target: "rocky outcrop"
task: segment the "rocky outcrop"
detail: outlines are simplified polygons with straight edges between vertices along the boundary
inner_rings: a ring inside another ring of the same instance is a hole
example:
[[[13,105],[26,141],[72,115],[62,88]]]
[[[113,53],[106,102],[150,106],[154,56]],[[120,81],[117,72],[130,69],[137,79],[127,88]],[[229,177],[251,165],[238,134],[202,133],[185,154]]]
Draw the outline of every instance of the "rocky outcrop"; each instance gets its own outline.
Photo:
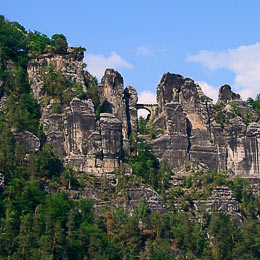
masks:
[[[33,134],[28,131],[14,131],[16,132],[12,132],[14,138],[16,142],[23,146],[29,151],[39,151],[40,147],[40,141],[38,137],[37,137]]]
[[[126,105],[124,93],[124,85],[122,76],[116,71],[112,69],[107,69],[103,77],[99,86],[99,93],[101,105],[105,103],[108,110],[107,112],[112,113],[115,117],[119,119],[122,125],[122,129],[123,133],[124,141],[127,142],[128,136],[128,126],[127,121],[128,123],[126,112]]]
[[[5,112],[6,110],[7,97],[6,96],[2,96],[0,100],[0,112]]]
[[[152,146],[155,156],[159,159],[167,159],[172,165],[175,170],[182,168],[186,160],[188,160],[188,155],[189,143],[187,131],[187,121],[181,105],[177,102],[167,103],[164,107],[164,112],[160,116],[160,118],[164,118],[164,123],[159,127],[165,131],[163,135],[156,139],[150,142],[151,147]],[[165,125],[165,129],[163,128]]]
[[[55,152],[67,163],[78,168],[86,173],[97,175],[113,172],[119,165],[122,149],[122,126],[120,120],[111,114],[107,113],[100,114],[100,119],[96,121],[96,118],[93,104],[91,100],[81,100],[77,98],[73,98],[69,105],[62,114],[51,114],[44,119],[43,129],[44,129],[46,136],[46,142],[51,144]]]
[[[141,201],[145,202],[148,210],[152,212],[155,211],[163,213],[167,210],[167,206],[164,201],[162,197],[153,189],[145,186],[141,184],[134,187],[129,188],[125,191],[120,192],[115,195],[113,187],[111,184],[111,180],[106,179],[107,185],[105,192],[103,188],[104,186],[100,181],[96,181],[95,187],[86,187],[82,189],[72,190],[74,189],[66,190],[59,190],[62,191],[67,191],[69,198],[77,200],[80,199],[92,199],[94,203],[94,207],[97,211],[101,211],[105,208],[112,210],[118,207],[122,207],[125,211],[131,212],[139,207]]]
[[[126,102],[126,111],[128,127],[128,135],[129,137],[131,133],[136,132],[137,132],[137,122],[138,118],[137,114],[137,110],[136,106],[138,101],[138,97],[137,94],[136,89],[131,86],[127,86],[124,91],[124,95]]]
[[[185,161],[189,160],[192,161],[196,160],[203,164],[208,165],[208,170],[217,168],[216,159],[216,149],[211,141],[212,137],[211,124],[211,116],[213,113],[213,105],[203,93],[199,85],[195,84],[193,80],[183,77],[177,74],[165,73],[162,78],[160,83],[157,88],[158,116],[154,122],[154,127],[163,129],[169,137],[160,138],[160,144],[163,138],[167,143],[167,151],[164,152],[166,156],[168,153],[168,158],[157,153],[158,145],[155,145],[154,150],[158,157],[168,159],[174,167],[175,171],[182,171]],[[156,139],[152,144],[157,143]]]
[[[206,171],[226,169],[233,176],[239,175],[244,177],[259,178],[259,138],[260,126],[257,116],[247,103],[241,100],[240,96],[232,91],[230,86],[225,85],[220,88],[218,102],[215,108],[208,97],[204,95],[199,85],[192,80],[177,74],[165,73],[162,78],[157,88],[157,100],[158,104],[154,106],[152,122],[156,138],[149,141],[155,155],[159,160],[168,159],[176,173],[185,174],[185,165],[188,164]],[[143,108],[146,104],[137,104],[137,94],[135,89],[129,86],[124,89],[123,77],[113,69],[107,69],[98,88],[101,110],[100,118],[96,118],[93,104],[91,100],[84,101],[74,98],[67,107],[62,107],[61,113],[53,113],[54,100],[50,101],[48,105],[42,107],[42,121],[47,143],[51,143],[54,149],[64,161],[73,165],[79,165],[84,172],[97,174],[110,173],[119,165],[123,147],[129,151],[129,138],[130,134],[137,131],[137,110]],[[35,96],[42,105],[41,100],[43,92],[41,73],[51,65],[57,70],[61,71],[65,76],[83,85],[84,92],[87,88],[86,83],[87,79],[86,74],[83,70],[83,52],[81,48],[69,48],[65,54],[46,53],[38,56],[30,57],[28,65],[28,71],[30,83]]]
[[[242,101],[239,94],[237,94],[231,91],[231,87],[230,86],[225,84],[226,85],[221,86],[219,90],[218,101],[217,103],[221,103],[221,102],[225,104],[229,103],[233,101]]]
[[[146,203],[147,207],[150,211],[164,212],[168,209],[167,208],[162,197],[153,189],[152,188],[141,185],[141,186],[128,189],[127,194],[123,194],[119,194],[115,203],[117,206],[121,206],[122,207],[130,212],[139,207],[140,201],[144,201]],[[127,195],[127,199],[125,199],[126,195]]]
[[[100,116],[100,120],[101,140],[102,147],[103,161],[103,167],[107,169],[106,172],[111,172],[119,166],[119,161],[121,158],[123,144],[122,125],[120,121],[120,120],[111,114],[107,113],[102,113]]]
[[[165,73],[160,83],[157,88],[158,112],[158,116],[153,123],[154,129],[161,129],[165,134],[150,142],[156,156],[159,160],[167,158],[174,168],[174,170],[180,174],[184,174],[184,164],[189,161],[194,165],[200,165],[204,171],[210,171],[214,169],[221,170],[227,170],[231,176],[239,175],[245,177],[259,177],[259,129],[260,125],[257,116],[252,109],[248,106],[246,102],[242,101],[239,95],[231,91],[230,86],[226,85],[220,88],[218,104],[218,108],[214,109],[213,105],[209,98],[204,95],[199,85],[194,83],[191,79],[185,78],[180,75],[176,74]]]
[[[260,177],[259,170],[260,172],[258,149],[259,151],[259,134],[260,124],[256,122],[258,118],[254,111],[248,106],[246,102],[242,101],[239,95],[232,92],[230,86],[225,85],[219,89],[219,99],[217,104],[222,107],[222,111],[216,111],[216,119],[219,113],[223,119],[221,123],[215,120],[213,126],[214,140],[218,153],[218,168],[226,170],[233,176],[239,175],[240,176],[249,178]]]
[[[83,90],[86,90],[85,82],[83,74],[84,62],[83,63],[84,53],[84,48],[73,48],[68,48],[65,54],[59,54],[51,52],[50,51],[40,55],[35,56],[31,55],[29,59],[27,68],[29,79],[30,85],[36,99],[39,100],[43,95],[43,87],[42,74],[46,72],[51,65],[56,71],[60,71],[66,76],[72,80],[74,80],[79,83],[83,86]]]
[[[194,201],[194,206],[196,211],[200,212],[203,209],[207,212],[211,213],[216,212],[221,212],[226,213],[234,217],[240,221],[244,220],[242,216],[239,212],[239,208],[238,201],[233,197],[232,196],[231,190],[227,187],[219,187],[214,189],[212,193],[214,193],[210,197],[206,199],[202,199]]]
[[[65,138],[66,160],[73,166],[79,165],[82,171],[96,175],[113,172],[119,165],[122,149],[122,126],[120,120],[111,114],[107,113],[100,114],[100,120],[96,121],[93,104],[92,104],[91,100],[83,101],[74,98],[71,103],[70,109],[67,110],[64,120]]]
[[[95,132],[97,127],[96,124],[96,118],[92,101],[90,100],[83,101],[75,97],[70,103],[70,108],[67,109],[64,118],[64,125],[66,145],[66,155],[72,155],[83,154],[83,142],[86,143],[86,140]],[[84,154],[87,154],[86,147],[84,148]]]

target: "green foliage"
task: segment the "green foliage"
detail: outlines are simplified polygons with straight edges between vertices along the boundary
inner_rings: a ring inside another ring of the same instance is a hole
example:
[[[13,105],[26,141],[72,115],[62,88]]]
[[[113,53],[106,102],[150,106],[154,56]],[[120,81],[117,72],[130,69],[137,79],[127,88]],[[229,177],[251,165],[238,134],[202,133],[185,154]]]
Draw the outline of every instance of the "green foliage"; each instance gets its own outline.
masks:
[[[98,93],[97,84],[89,84],[87,90],[87,97],[91,99],[94,105],[96,116],[99,117],[101,108],[100,107],[100,101]]]
[[[48,70],[47,72],[43,70],[41,74],[42,74],[44,93],[45,91],[45,100],[49,101],[50,98],[56,99],[53,105],[53,112],[60,113],[61,113],[63,104],[64,105],[68,105],[69,103],[72,99],[74,95],[78,95],[76,96],[81,99],[86,99],[86,95],[83,91],[82,86],[74,81],[70,80],[66,77],[63,75],[61,71],[57,71],[52,67],[54,66],[49,66]]]
[[[62,109],[61,105],[60,100],[54,99],[54,104],[53,102],[51,111],[52,113],[56,113],[61,114],[62,113]]]
[[[9,124],[13,129],[18,130],[27,130],[35,134],[36,136],[38,133],[39,127],[40,111],[39,106],[36,101],[31,94],[24,93],[19,96],[20,97],[15,97],[14,95],[10,95],[8,99],[7,106],[7,110],[6,119],[8,120]]]
[[[152,126],[152,122],[150,121],[148,121],[142,117],[139,117],[138,122],[138,133],[142,135],[148,135],[150,139],[155,139],[156,137],[155,132]]]
[[[60,176],[60,175],[63,170],[63,166],[61,162],[58,157],[58,155],[54,153],[50,145],[46,144],[41,151],[38,152],[36,156],[36,166],[37,164],[36,173],[42,178],[52,178],[52,176]]]
[[[252,106],[252,107],[260,117],[260,95],[259,93],[255,99],[251,98],[248,98],[247,103]]]
[[[29,32],[27,36],[27,47],[29,52],[33,54],[39,54],[43,53],[46,49],[52,45],[52,43],[50,39],[44,34],[39,33],[41,32],[35,31],[33,32]]]
[[[7,110],[4,116],[3,120],[7,121],[10,127],[14,130],[28,130],[35,134],[38,134],[40,113],[39,107],[36,101],[30,92],[30,88],[28,80],[27,69],[27,32],[22,26],[15,22],[6,21],[3,16],[0,16],[0,49],[1,61],[0,70],[0,78],[3,80],[4,84],[0,94],[8,96],[7,105]],[[10,64],[6,67],[5,63]]]
[[[149,134],[148,133],[147,124],[147,120],[146,120],[141,116],[140,118],[139,116],[138,123],[138,132],[143,135]]]
[[[151,151],[151,147],[150,146],[146,144],[145,140],[134,135],[132,135],[131,140],[131,152],[132,152],[129,158],[129,161],[133,169],[133,173],[141,177],[144,181],[144,182],[149,184],[156,189],[158,188],[158,184],[157,173],[159,167],[159,163],[158,161],[152,153]]]
[[[10,70],[6,70],[3,76],[5,84],[4,85],[4,91],[6,95],[9,95],[14,92],[17,95],[19,95],[23,93],[27,93],[30,92],[30,88],[29,86],[27,73],[26,68],[22,67],[17,65],[17,66],[13,68]]]
[[[76,84],[76,85],[75,89],[76,87],[77,98],[78,98],[82,100],[86,100],[87,98],[87,97],[86,93],[83,92],[83,88],[81,84]]]
[[[235,237],[238,232],[237,228],[235,226],[230,219],[229,216],[220,213],[218,214],[214,214],[210,223],[209,228],[209,232],[214,238],[212,249],[212,252],[214,259],[218,260],[227,259],[232,259],[232,252],[234,245],[234,241]]]
[[[52,41],[51,43],[54,47],[55,52],[61,54],[66,53],[68,45],[66,37],[62,34],[54,34],[51,39]]]
[[[233,108],[234,115],[236,115],[242,118],[243,122],[247,125],[252,121],[252,114],[248,109],[247,111],[242,113],[240,108],[241,107],[237,106],[236,102],[233,101],[231,104],[232,110]]]
[[[64,171],[62,172],[61,176],[61,180],[63,185],[67,187],[66,188],[70,190],[72,188],[77,188],[79,186],[78,183],[77,179],[74,172],[73,168],[69,166],[66,166]]]
[[[224,126],[224,124],[228,122],[226,117],[223,111],[224,107],[224,104],[223,103],[219,103],[219,104],[214,105],[214,108],[216,113],[215,118],[216,122],[222,126]]]
[[[13,60],[17,60],[17,58],[21,52],[23,52],[26,48],[26,32],[24,28],[16,22],[10,22],[5,19],[4,16],[0,16],[0,58],[3,59],[7,59],[11,58]]]
[[[42,73],[43,77],[43,85],[45,93],[49,96],[53,98],[56,98],[61,100],[63,95],[64,90],[68,89],[70,87],[70,83],[68,79],[60,72],[62,71],[55,71],[53,67],[54,66],[50,66],[46,74],[45,72]]]

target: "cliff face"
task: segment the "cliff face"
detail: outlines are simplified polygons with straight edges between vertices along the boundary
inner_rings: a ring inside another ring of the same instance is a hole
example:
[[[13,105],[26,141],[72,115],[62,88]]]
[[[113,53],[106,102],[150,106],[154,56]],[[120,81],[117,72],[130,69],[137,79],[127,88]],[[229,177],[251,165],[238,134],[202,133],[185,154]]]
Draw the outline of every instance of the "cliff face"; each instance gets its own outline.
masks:
[[[259,148],[260,125],[257,117],[253,110],[241,99],[239,95],[232,92],[230,86],[226,85],[220,88],[219,99],[215,108],[209,98],[204,95],[199,85],[192,80],[176,74],[165,73],[157,87],[157,99],[158,105],[153,108],[152,126],[157,136],[152,140],[148,140],[156,157],[161,161],[166,158],[173,167],[175,172],[181,175],[185,174],[187,164],[209,172],[214,169],[221,170],[226,170],[233,176],[239,175],[245,177],[260,177],[259,158]],[[96,118],[92,99],[84,100],[73,98],[68,105],[63,108],[61,114],[51,112],[54,101],[50,101],[48,105],[43,105],[42,100],[44,93],[41,71],[51,65],[62,72],[64,76],[82,85],[83,92],[87,92],[88,86],[88,80],[87,73],[83,71],[83,51],[78,48],[69,48],[67,54],[44,54],[40,56],[30,58],[28,66],[29,79],[34,95],[42,106],[42,121],[46,137],[46,141],[52,144],[56,152],[68,163],[72,165],[79,165],[84,172],[97,174],[110,173],[119,166],[123,149],[129,150],[129,138],[130,134],[137,131],[137,110],[142,107],[137,105],[137,92],[131,85],[124,89],[123,78],[119,73],[111,69],[107,69],[100,85],[97,86],[100,103],[106,106],[106,113],[100,115],[100,118]]]
[[[245,102],[241,100],[239,95],[232,92],[230,86],[225,85],[219,89],[219,98],[216,108],[214,109],[212,102],[204,95],[200,87],[191,80],[175,74],[165,73],[157,89],[158,111],[158,116],[154,122],[154,127],[165,129],[165,134],[156,139],[151,142],[154,151],[158,158],[167,158],[174,167],[176,171],[182,175],[184,163],[189,162],[196,165],[200,168],[207,170],[217,169],[220,170],[226,170],[233,176],[239,175],[245,177],[259,177],[259,157],[258,153],[259,145],[259,123],[257,123],[257,117],[254,112]],[[250,115],[250,120],[246,121],[247,115]]]
[[[84,56],[83,49],[81,48],[68,48],[66,54],[56,54],[49,52],[39,55],[35,56],[31,56],[29,60],[27,69],[29,77],[30,85],[36,99],[39,100],[43,95],[43,88],[42,73],[52,65],[55,70],[59,70],[66,76],[74,80],[82,85],[84,89],[86,89],[84,77],[83,72],[84,64],[83,60]]]
[[[36,98],[41,106],[42,115],[41,120],[46,138],[46,142],[51,144],[54,150],[65,163],[77,167],[82,171],[99,176],[105,173],[112,173],[119,165],[122,151],[123,135],[126,131],[126,111],[121,115],[120,112],[126,110],[125,106],[121,108],[119,104],[113,111],[117,118],[112,114],[102,113],[98,119],[96,117],[93,103],[91,99],[81,100],[75,97],[76,90],[72,88],[72,98],[69,104],[63,104],[59,113],[52,111],[56,101],[53,97],[47,104],[44,89],[44,75],[50,66],[56,71],[60,72],[69,80],[81,85],[83,93],[87,92],[88,85],[92,83],[87,72],[82,70],[84,66],[83,59],[83,52],[81,48],[69,48],[66,54],[51,54],[47,53],[40,56],[30,58],[28,65],[28,74],[31,87]],[[114,94],[121,90],[116,85],[121,84],[120,80],[116,80]],[[112,84],[109,80],[104,79],[108,87]],[[101,94],[100,96],[101,102],[105,102]],[[122,131],[122,123],[125,123],[124,131]],[[106,92],[110,97],[112,93]],[[122,104],[121,96],[119,100]],[[122,91],[123,93],[123,86],[121,86]]]

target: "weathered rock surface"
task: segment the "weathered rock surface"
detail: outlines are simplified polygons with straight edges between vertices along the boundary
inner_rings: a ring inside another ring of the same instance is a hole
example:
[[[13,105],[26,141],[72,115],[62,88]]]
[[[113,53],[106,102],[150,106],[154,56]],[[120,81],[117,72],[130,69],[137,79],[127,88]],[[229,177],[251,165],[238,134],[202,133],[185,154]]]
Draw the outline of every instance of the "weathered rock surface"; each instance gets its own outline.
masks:
[[[45,54],[35,56],[31,56],[29,60],[27,69],[29,78],[30,85],[36,99],[38,100],[42,97],[43,93],[43,86],[42,75],[51,65],[56,71],[60,70],[64,75],[82,85],[84,91],[86,88],[83,73],[84,64],[83,60],[84,56],[83,49],[81,48],[68,48],[66,54],[55,54],[51,52],[43,53]]]
[[[124,85],[122,76],[116,71],[112,69],[106,69],[105,73],[103,77],[99,86],[99,89],[100,101],[102,105],[105,101],[109,111],[106,112],[112,113],[116,118],[117,118],[121,121],[124,141],[127,142],[128,136],[128,122],[126,112],[126,103],[124,93]]]
[[[154,105],[153,118],[153,125],[157,138],[149,141],[155,155],[160,160],[167,159],[173,166],[175,173],[184,174],[186,162],[196,165],[206,171],[226,169],[232,177],[237,175],[254,178],[260,177],[259,154],[259,148],[260,124],[257,116],[247,103],[241,100],[240,96],[232,91],[230,86],[225,85],[220,88],[218,104],[221,111],[215,110],[213,105],[209,98],[204,95],[199,85],[192,80],[177,74],[165,73],[162,78],[157,88],[157,99],[158,105]],[[145,104],[137,104],[137,92],[131,85],[124,89],[123,77],[113,69],[107,69],[98,88],[100,103],[104,105],[106,113],[101,114],[100,118],[96,119],[94,108],[91,100],[84,101],[74,98],[68,107],[64,108],[61,114],[52,113],[53,100],[47,107],[42,108],[42,119],[47,142],[52,144],[54,149],[64,161],[73,165],[79,165],[82,170],[88,173],[102,174],[106,172],[111,173],[119,165],[123,147],[128,149],[129,135],[137,130],[137,110],[145,106]],[[35,57],[30,58],[28,66],[28,72],[32,90],[39,101],[43,94],[41,74],[41,70],[51,65],[62,72],[66,76],[82,84],[83,88],[87,88],[83,68],[83,52],[81,48],[68,48],[67,54],[56,54],[48,53]],[[220,113],[223,118],[223,122],[219,120]]]
[[[206,199],[202,199],[194,201],[194,206],[196,210],[197,211],[201,211],[201,209],[203,209],[207,212],[211,213],[216,212],[221,212],[226,213],[237,218],[238,220],[242,221],[243,219],[242,215],[239,212],[239,208],[238,201],[234,198],[232,196],[231,190],[227,187],[218,187],[213,190],[213,195]]]
[[[125,198],[125,194],[122,194],[122,195],[121,199],[119,194],[118,199],[116,202],[117,206],[121,206],[129,211],[135,210],[134,209],[138,208],[140,201],[142,201],[143,200],[146,204],[149,210],[152,211],[165,212],[166,210],[166,205],[165,205],[162,197],[153,189],[152,188],[141,185],[140,187],[132,188],[130,188],[127,192],[127,201]]]
[[[231,91],[231,87],[228,85],[224,85],[219,89],[218,102],[216,103],[221,103],[221,102],[225,104],[229,103],[233,101],[242,101],[239,94],[237,94]]]
[[[131,133],[136,132],[137,132],[137,126],[138,118],[136,104],[137,106],[138,98],[137,93],[135,89],[131,86],[127,86],[124,91],[124,94],[126,102],[126,111],[128,126],[128,135],[129,137]]]
[[[40,147],[40,141],[38,137],[37,137],[33,134],[28,131],[16,131],[12,133],[14,138],[16,142],[22,145],[29,151],[39,151]]]
[[[100,114],[100,120],[96,122],[93,105],[91,100],[83,101],[74,98],[71,103],[70,110],[68,109],[64,119],[65,129],[66,160],[71,164],[75,166],[80,164],[80,169],[87,173],[97,174],[96,175],[113,172],[119,165],[122,149],[122,126],[120,120],[111,114],[107,113]]]
[[[187,165],[196,170],[201,169],[207,172],[214,169],[221,170],[227,170],[232,177],[238,175],[251,179],[250,184],[255,194],[259,194],[260,178],[259,154],[260,144],[260,128],[259,119],[252,109],[242,100],[239,95],[231,91],[231,87],[227,85],[222,86],[219,92],[218,111],[209,98],[204,95],[199,85],[192,80],[177,74],[165,73],[157,87],[157,104],[137,104],[138,99],[136,90],[130,86],[125,88],[122,76],[116,71],[112,69],[107,69],[98,88],[98,92],[101,108],[107,113],[101,113],[97,119],[92,99],[82,100],[75,98],[61,108],[60,113],[54,113],[55,100],[50,100],[46,106],[43,101],[44,96],[42,74],[50,65],[67,77],[81,84],[86,94],[88,82],[92,80],[84,69],[82,48],[68,48],[67,53],[63,54],[46,53],[38,56],[30,57],[28,65],[28,74],[32,90],[41,107],[43,128],[46,136],[46,142],[51,144],[65,164],[71,165],[88,175],[98,179],[94,186],[75,190],[67,190],[71,199],[90,198],[94,200],[96,209],[105,207],[112,208],[119,206],[130,211],[138,207],[140,200],[144,200],[151,211],[164,212],[167,208],[161,196],[151,188],[141,184],[127,189],[114,195],[115,187],[111,180],[115,179],[114,170],[120,166],[123,149],[129,149],[129,138],[131,134],[137,132],[137,109],[145,108],[151,112],[151,121],[156,137],[148,142],[152,147],[154,154],[160,161],[167,159],[171,164],[176,175],[171,181],[171,185],[176,186],[180,184],[182,175],[191,174],[186,169]],[[208,212],[223,211],[241,220],[241,216],[238,212],[238,202],[233,198],[229,189],[225,187],[215,188],[211,197],[194,201],[194,208],[199,211],[202,206]],[[41,144],[31,133],[14,133],[15,140],[25,145],[27,149],[37,151]],[[103,180],[108,186],[105,193],[101,188]],[[0,105],[4,108],[5,101],[3,96]]]
[[[158,112],[158,117],[155,122],[155,126],[164,129],[169,134],[171,141],[171,145],[168,145],[168,151],[165,151],[165,154],[171,154],[172,158],[162,157],[169,159],[174,167],[175,171],[182,171],[185,161],[189,160],[193,161],[196,160],[208,165],[209,170],[217,168],[216,157],[216,149],[211,141],[212,137],[211,128],[211,116],[213,112],[213,105],[202,92],[201,88],[190,79],[182,77],[181,75],[175,74],[165,73],[162,78],[160,83],[157,88]],[[154,150],[157,155],[157,145]]]
[[[113,193],[113,187],[108,183],[110,183],[107,179],[107,188],[105,192],[102,188],[102,183],[96,183],[94,187],[85,187],[84,189],[70,190],[66,190],[66,191],[71,199],[76,199],[76,200],[81,198],[86,199],[92,199],[94,203],[94,207],[97,211],[101,209],[106,208],[112,210],[117,207],[121,207],[129,212],[131,212],[139,207],[140,201],[144,201],[149,211],[154,212],[152,211],[164,212],[167,210],[167,206],[165,204],[163,199],[156,191],[149,187],[142,185],[137,185],[136,187],[132,187],[127,190],[123,192],[119,192],[116,196]]]
[[[107,169],[108,172],[111,172],[119,166],[119,162],[121,158],[123,144],[122,125],[120,121],[120,120],[111,114],[107,113],[102,113],[100,116],[101,141],[102,145],[103,163],[103,167]]]

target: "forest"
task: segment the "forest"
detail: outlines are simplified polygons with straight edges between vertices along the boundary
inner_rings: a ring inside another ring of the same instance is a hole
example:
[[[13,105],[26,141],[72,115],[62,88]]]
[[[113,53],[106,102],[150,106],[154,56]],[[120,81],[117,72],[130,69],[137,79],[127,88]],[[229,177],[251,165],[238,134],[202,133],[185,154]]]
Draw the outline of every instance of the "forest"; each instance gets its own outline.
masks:
[[[260,226],[259,213],[260,198],[250,192],[248,182],[240,177],[229,179],[226,173],[213,171],[208,173],[197,171],[191,176],[185,177],[180,185],[173,187],[169,185],[170,176],[174,174],[166,160],[160,166],[158,161],[153,155],[150,147],[142,136],[147,135],[152,138],[154,134],[144,118],[139,120],[138,134],[132,134],[130,154],[124,156],[123,161],[133,168],[133,176],[125,177],[121,166],[115,173],[119,183],[116,192],[141,183],[151,187],[158,192],[169,205],[167,212],[150,212],[144,200],[140,200],[138,208],[131,212],[127,212],[121,207],[117,207],[112,211],[106,208],[96,213],[92,200],[71,200],[67,193],[57,191],[59,187],[80,187],[85,185],[80,173],[68,166],[64,167],[63,163],[49,144],[44,143],[45,138],[40,121],[41,110],[30,88],[27,72],[27,62],[30,54],[37,55],[47,50],[56,53],[64,53],[68,45],[65,35],[55,34],[50,38],[42,33],[27,31],[20,23],[7,21],[4,16],[0,16],[0,81],[3,85],[0,89],[0,97],[7,96],[6,112],[0,111],[0,172],[4,177],[4,184],[0,188],[0,259],[16,260],[20,259],[63,260],[147,259],[154,260],[183,259],[225,260],[230,259],[260,259]],[[199,216],[192,207],[193,199],[206,197],[214,188],[222,185],[228,186],[239,203],[239,209],[243,218],[242,222],[224,213],[215,212],[211,214],[202,210]],[[69,82],[58,72],[50,70],[44,86],[46,94],[57,99],[60,105],[65,104],[73,93],[66,90],[75,87],[73,82]],[[24,146],[15,143],[12,133],[15,130],[27,130],[36,135],[41,141],[40,151],[28,152]],[[87,97],[78,86],[78,97],[82,99],[92,98],[97,114],[107,109],[99,104],[95,85],[89,87]],[[260,116],[260,94],[254,99],[247,99],[250,105]],[[176,198],[182,198],[183,204],[179,210],[171,202]],[[12,70],[8,69],[8,63],[13,63]],[[60,108],[57,104],[55,112],[59,112]]]

